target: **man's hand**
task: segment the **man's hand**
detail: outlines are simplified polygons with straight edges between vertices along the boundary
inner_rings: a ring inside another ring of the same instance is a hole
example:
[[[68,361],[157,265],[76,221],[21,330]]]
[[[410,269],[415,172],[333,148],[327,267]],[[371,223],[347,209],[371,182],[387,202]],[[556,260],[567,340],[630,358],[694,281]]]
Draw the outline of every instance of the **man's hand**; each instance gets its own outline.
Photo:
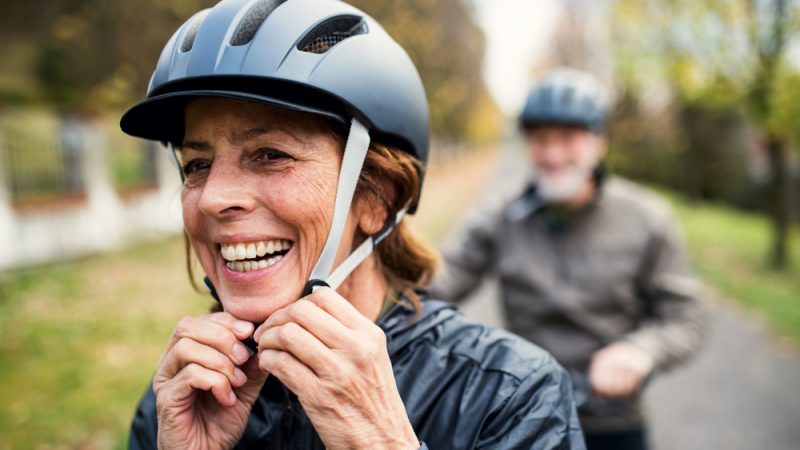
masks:
[[[599,397],[613,399],[629,397],[637,392],[654,368],[655,363],[654,358],[643,350],[627,342],[616,342],[596,352],[592,358],[589,370],[589,380],[593,390]]]
[[[383,331],[331,288],[321,288],[308,296],[272,314],[266,322],[257,329],[254,337],[259,345],[259,362],[261,369],[276,377],[297,396],[318,434],[328,449],[360,448],[417,449],[419,444],[397,389]]]

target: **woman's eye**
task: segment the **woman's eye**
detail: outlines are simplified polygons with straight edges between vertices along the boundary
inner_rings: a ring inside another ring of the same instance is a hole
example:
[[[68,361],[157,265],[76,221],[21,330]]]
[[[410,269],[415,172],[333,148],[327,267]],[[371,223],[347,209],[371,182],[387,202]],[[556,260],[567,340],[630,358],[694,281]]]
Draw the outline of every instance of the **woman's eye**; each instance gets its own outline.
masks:
[[[208,169],[211,165],[210,161],[202,159],[195,159],[188,162],[184,165],[182,169],[185,176],[188,176],[199,171]]]
[[[274,149],[270,148],[260,148],[257,153],[257,159],[267,161],[276,161],[284,159],[290,159],[289,155],[279,150]]]

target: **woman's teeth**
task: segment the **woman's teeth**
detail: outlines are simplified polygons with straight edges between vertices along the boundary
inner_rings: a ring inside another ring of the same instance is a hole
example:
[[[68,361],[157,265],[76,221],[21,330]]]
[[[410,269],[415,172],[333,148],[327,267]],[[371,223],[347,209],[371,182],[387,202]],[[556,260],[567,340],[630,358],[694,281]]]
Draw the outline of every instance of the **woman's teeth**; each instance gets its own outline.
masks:
[[[280,261],[285,253],[291,248],[292,244],[289,240],[272,240],[247,243],[227,244],[221,244],[221,253],[224,259],[227,261],[226,266],[233,271],[242,272],[246,272],[266,268]]]
[[[227,267],[232,270],[238,272],[247,272],[265,268],[269,267],[273,265],[281,260],[283,256],[279,255],[268,259],[263,259],[255,261],[234,261],[236,262],[228,261],[226,264]]]

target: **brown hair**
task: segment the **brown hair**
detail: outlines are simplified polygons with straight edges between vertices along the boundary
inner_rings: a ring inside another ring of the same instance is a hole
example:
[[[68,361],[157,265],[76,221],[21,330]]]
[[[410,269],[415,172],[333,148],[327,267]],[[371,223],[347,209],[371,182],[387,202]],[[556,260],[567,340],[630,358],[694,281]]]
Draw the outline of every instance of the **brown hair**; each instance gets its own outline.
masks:
[[[419,198],[423,168],[420,161],[407,153],[385,145],[372,143],[366,157],[356,189],[355,198],[366,196],[371,201],[378,202],[390,217],[414,199]],[[427,285],[433,277],[437,262],[437,253],[413,233],[406,222],[401,222],[377,247],[376,253],[384,275],[394,291],[403,295],[411,301],[415,309],[419,310],[421,305],[414,289]]]

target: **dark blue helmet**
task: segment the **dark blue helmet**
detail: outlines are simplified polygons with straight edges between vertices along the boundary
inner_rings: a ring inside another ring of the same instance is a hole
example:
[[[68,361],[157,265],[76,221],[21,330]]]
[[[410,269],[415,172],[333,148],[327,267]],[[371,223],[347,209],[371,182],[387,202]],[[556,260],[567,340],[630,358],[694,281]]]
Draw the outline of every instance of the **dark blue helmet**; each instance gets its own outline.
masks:
[[[179,28],[165,46],[149,84],[147,99],[132,107],[122,116],[121,127],[126,133],[143,138],[179,144],[183,136],[183,110],[191,99],[204,96],[220,96],[259,102],[333,118],[347,125],[354,116],[368,128],[373,139],[394,146],[413,155],[425,163],[428,155],[429,115],[425,93],[419,74],[407,54],[374,19],[352,6],[333,0],[224,0],[212,8],[198,12]]]
[[[524,130],[546,124],[559,124],[579,126],[597,132],[603,131],[606,125],[608,110],[608,97],[606,89],[593,75],[573,69],[561,68],[548,73],[532,90],[529,95],[520,118],[520,123]]]

